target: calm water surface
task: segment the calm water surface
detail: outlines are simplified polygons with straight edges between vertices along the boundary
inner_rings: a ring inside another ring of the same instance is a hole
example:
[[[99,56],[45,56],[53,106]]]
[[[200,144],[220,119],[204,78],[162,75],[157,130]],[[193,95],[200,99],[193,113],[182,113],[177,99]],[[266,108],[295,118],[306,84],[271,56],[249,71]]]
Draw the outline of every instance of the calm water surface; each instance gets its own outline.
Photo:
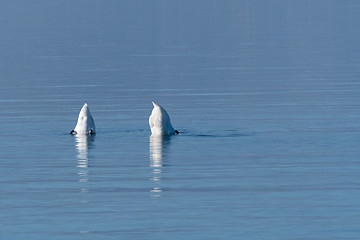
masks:
[[[285,239],[358,239],[360,216],[359,154],[360,50],[360,1],[315,1],[229,1],[206,0],[192,1],[69,1],[3,1],[0,11],[0,127],[0,191],[0,239]],[[156,101],[166,108],[179,135],[163,139],[150,137],[148,118],[152,109],[151,101]],[[93,137],[68,135],[76,123],[83,102],[88,102],[99,132]]]

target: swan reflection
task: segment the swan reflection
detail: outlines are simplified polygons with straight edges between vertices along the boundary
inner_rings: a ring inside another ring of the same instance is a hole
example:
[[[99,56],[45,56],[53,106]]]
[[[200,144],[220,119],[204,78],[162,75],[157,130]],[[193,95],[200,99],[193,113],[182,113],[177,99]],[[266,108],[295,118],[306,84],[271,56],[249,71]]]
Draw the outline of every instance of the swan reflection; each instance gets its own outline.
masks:
[[[158,136],[150,136],[150,166],[152,169],[152,176],[151,181],[153,181],[155,186],[150,190],[152,198],[153,197],[159,197],[161,196],[161,192],[163,191],[161,187],[161,177],[163,165],[163,159],[166,152],[166,148],[170,143],[170,137]]]
[[[79,182],[88,182],[88,178],[89,172],[88,168],[89,166],[88,152],[93,146],[93,144],[95,136],[93,136],[78,134],[79,135],[75,135],[75,146],[77,150],[77,166],[79,169],[78,173],[79,177],[80,177]],[[85,188],[81,189],[81,192],[88,192],[89,190]]]

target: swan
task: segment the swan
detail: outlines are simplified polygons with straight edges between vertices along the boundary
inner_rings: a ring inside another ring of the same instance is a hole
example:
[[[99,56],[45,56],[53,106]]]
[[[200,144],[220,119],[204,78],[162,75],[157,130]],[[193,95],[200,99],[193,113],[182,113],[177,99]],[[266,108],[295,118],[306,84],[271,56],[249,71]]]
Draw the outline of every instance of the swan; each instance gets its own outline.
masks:
[[[78,117],[77,124],[74,130],[71,131],[70,134],[88,134],[90,135],[95,134],[96,130],[95,128],[95,124],[91,114],[88,106],[87,103],[85,103],[82,108],[80,112]]]
[[[154,102],[152,102],[152,103],[154,107],[151,114],[149,118],[149,123],[152,134],[152,135],[157,136],[164,136],[176,134],[179,134],[179,132],[173,128],[172,124],[171,123],[170,118],[168,114],[164,108]]]

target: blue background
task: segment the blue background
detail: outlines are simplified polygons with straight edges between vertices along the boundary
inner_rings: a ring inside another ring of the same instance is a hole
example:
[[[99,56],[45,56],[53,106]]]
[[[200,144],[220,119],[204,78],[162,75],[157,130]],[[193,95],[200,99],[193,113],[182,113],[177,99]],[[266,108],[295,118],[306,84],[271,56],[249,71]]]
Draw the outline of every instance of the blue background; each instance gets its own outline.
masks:
[[[199,0],[105,1],[3,0],[0,9],[0,192],[0,239],[274,239],[358,239],[360,215],[359,159],[360,41],[360,2],[329,0],[305,1]],[[151,101],[155,101],[167,109],[173,124],[181,134],[161,141],[151,139],[148,118],[152,109]],[[95,137],[75,137],[68,134],[75,126],[78,113],[85,102],[89,104],[98,132]]]

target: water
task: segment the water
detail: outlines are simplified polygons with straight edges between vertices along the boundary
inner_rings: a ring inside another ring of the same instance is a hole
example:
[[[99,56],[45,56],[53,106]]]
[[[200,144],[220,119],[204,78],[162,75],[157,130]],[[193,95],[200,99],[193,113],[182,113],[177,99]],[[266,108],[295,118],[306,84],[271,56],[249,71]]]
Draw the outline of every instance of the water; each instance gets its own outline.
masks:
[[[360,87],[359,80],[360,1],[219,1],[215,0],[183,1],[23,1],[3,1],[0,11],[0,127],[0,180],[1,192],[0,205],[0,239],[317,239],[358,239],[360,218],[359,155],[359,113]],[[164,139],[150,138],[148,119],[152,109],[152,100],[166,108],[179,135]],[[72,136],[68,134],[75,126],[78,113],[84,102],[88,103],[95,120],[98,133],[92,137]]]

